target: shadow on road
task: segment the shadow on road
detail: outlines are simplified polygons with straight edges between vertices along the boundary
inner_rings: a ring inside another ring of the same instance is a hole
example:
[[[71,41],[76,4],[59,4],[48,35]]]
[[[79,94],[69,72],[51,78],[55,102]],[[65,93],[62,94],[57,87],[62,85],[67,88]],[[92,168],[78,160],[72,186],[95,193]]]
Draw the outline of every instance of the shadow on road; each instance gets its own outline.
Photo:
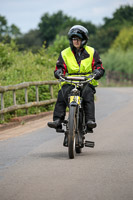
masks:
[[[64,151],[60,152],[49,152],[35,153],[30,155],[31,157],[38,158],[46,158],[46,159],[50,158],[51,160],[51,158],[55,159],[59,159],[63,160],[68,159],[68,157],[67,152],[62,152]]]
[[[85,151],[80,154],[76,154],[75,157],[75,158],[79,158],[79,160],[82,156],[82,158],[91,159],[96,159],[94,158],[99,159],[97,158],[102,159],[102,157],[106,158],[107,159],[112,159],[112,157],[120,157],[124,155],[124,156],[128,155],[129,157],[129,152],[121,151],[110,149],[110,151],[103,150],[97,151],[93,150],[87,151]],[[30,154],[31,157],[41,159],[39,158],[48,159],[53,159],[62,160],[66,160],[70,159],[68,157],[68,153],[66,148],[66,151],[58,152],[45,152]]]

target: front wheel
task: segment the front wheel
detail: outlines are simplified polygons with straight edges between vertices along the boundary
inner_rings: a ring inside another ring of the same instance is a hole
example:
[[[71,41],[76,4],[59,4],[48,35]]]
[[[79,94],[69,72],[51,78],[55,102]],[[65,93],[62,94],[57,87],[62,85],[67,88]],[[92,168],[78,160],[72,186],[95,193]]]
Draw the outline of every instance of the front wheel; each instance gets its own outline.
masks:
[[[68,150],[69,158],[72,159],[75,157],[75,138],[76,122],[76,107],[74,106],[70,106],[69,111],[69,121],[68,126],[69,130],[68,139]]]

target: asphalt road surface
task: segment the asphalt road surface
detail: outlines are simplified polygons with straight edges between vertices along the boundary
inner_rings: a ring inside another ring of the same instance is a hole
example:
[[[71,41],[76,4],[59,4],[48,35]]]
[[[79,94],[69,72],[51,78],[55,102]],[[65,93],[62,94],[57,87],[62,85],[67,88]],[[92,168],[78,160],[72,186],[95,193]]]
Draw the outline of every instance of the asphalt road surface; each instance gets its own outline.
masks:
[[[95,141],[95,148],[93,149],[85,147],[80,155],[76,155],[75,159],[68,159],[67,148],[63,147],[63,134],[54,132],[56,131],[45,126],[37,129],[26,134],[22,134],[19,136],[0,141],[0,200],[80,200],[133,200],[133,88],[97,88],[96,115],[98,125],[93,134],[87,134],[86,139],[89,140]]]

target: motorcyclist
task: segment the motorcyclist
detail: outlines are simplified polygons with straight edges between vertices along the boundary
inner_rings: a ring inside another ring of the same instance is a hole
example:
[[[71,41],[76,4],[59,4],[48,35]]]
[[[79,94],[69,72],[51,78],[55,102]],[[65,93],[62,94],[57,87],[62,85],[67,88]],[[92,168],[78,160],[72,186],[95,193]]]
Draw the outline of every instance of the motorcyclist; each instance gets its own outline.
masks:
[[[82,91],[82,95],[85,114],[85,121],[89,131],[90,130],[91,130],[97,126],[95,120],[95,114],[94,95],[96,91],[95,88],[98,84],[97,80],[101,78],[104,74],[104,69],[102,65],[102,62],[99,56],[97,51],[93,48],[89,46],[86,45],[88,40],[88,30],[84,27],[80,25],[75,25],[69,30],[68,35],[70,46],[62,51],[60,54],[56,64],[56,67],[54,72],[55,78],[59,79],[61,72],[64,76],[67,73],[68,76],[89,76],[90,73],[94,73],[96,75],[94,80],[83,87]],[[66,108],[68,105],[68,96],[73,86],[67,83],[67,84],[62,85],[62,89],[59,90],[58,95],[57,101],[55,107],[53,115],[53,122],[48,122],[48,127],[53,128],[57,129],[61,128],[61,124],[65,117],[66,112]]]

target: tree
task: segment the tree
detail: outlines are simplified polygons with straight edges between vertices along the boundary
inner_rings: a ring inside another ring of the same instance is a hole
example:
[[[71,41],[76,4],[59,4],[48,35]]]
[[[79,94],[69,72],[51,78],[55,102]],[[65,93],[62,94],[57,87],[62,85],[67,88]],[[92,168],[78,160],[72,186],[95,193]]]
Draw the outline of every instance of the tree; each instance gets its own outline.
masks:
[[[59,12],[52,14],[54,15],[48,15],[50,14],[46,13],[41,17],[41,21],[38,26],[39,26],[40,36],[42,40],[42,42],[45,41],[47,46],[51,43],[53,42],[56,37],[57,34],[62,35],[67,35],[67,34],[69,30],[72,26],[77,24],[85,26],[88,29],[89,33],[95,33],[96,31],[96,26],[94,25],[90,22],[84,22],[75,18],[70,17],[66,15],[64,15],[62,11],[57,11]]]
[[[45,13],[41,18],[41,22],[39,24],[40,32],[40,36],[42,40],[42,42],[45,41],[48,43],[46,45],[48,46],[49,43],[54,40],[58,32],[60,32],[62,24],[68,19],[68,17],[63,15],[62,11],[58,11],[58,12],[50,16],[49,13]]]
[[[119,32],[113,27],[109,27],[109,28],[105,30],[105,29],[101,27],[102,28],[97,29],[97,30],[96,34],[91,34],[90,37],[89,41],[89,45],[94,47],[99,53],[103,53],[107,51],[110,47],[112,44],[112,43],[118,34]]]
[[[122,29],[125,27],[129,27],[133,25],[133,6],[125,5],[127,6],[122,6],[114,12],[113,17],[111,18],[104,18],[104,25],[100,26],[97,30],[96,34],[91,36],[90,39],[90,44],[96,48],[100,53],[104,53],[105,52],[111,47],[113,42],[116,38],[121,30]]]
[[[7,33],[8,26],[7,25],[7,21],[5,17],[0,15],[0,41],[2,41],[4,37]]]
[[[112,26],[118,29],[120,29],[124,26],[126,26],[133,25],[133,6],[125,5],[126,6],[122,6],[113,13],[113,17],[111,18],[104,18],[104,22],[105,22],[103,26],[104,28],[108,28],[108,27]]]
[[[40,34],[39,30],[35,29],[36,30],[31,30],[27,33],[23,35],[17,39],[17,44],[19,44],[19,50],[31,49],[33,53],[34,52],[35,52],[41,47],[42,43],[40,38]]]
[[[0,41],[5,40],[7,41],[5,42],[9,42],[12,40],[10,39],[15,39],[21,35],[20,29],[15,25],[13,24],[10,26],[9,27],[7,21],[5,17],[0,15]]]
[[[128,50],[132,48],[133,50],[133,26],[129,28],[124,28],[122,29],[117,37],[113,43],[112,48],[112,49],[121,50],[127,51]]]
[[[120,24],[121,23],[125,25],[128,23],[133,25],[133,6],[125,5],[127,6],[122,6],[118,9],[117,9],[115,13],[114,11],[113,18],[113,19],[117,19],[117,22],[118,20]]]
[[[8,26],[7,25],[7,21],[5,17],[0,15],[0,34],[1,36],[5,34],[7,32]]]
[[[9,34],[11,37],[12,38],[17,38],[22,35],[21,34],[20,30],[16,25],[12,24],[10,28],[9,26]]]

